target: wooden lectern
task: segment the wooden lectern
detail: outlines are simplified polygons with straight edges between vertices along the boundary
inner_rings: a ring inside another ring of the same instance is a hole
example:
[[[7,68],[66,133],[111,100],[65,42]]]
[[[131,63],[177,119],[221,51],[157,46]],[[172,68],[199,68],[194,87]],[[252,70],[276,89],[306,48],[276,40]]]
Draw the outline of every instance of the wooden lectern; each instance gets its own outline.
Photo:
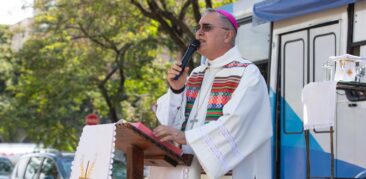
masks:
[[[136,127],[130,123],[116,123],[116,135],[115,148],[121,150],[126,154],[127,162],[127,179],[144,179],[143,173],[144,165],[149,166],[159,166],[174,167],[178,165],[185,165],[189,166],[191,163],[194,155],[184,154],[182,155],[177,153],[177,150],[171,150],[175,148],[166,144],[162,143],[156,139],[156,137],[150,135]]]

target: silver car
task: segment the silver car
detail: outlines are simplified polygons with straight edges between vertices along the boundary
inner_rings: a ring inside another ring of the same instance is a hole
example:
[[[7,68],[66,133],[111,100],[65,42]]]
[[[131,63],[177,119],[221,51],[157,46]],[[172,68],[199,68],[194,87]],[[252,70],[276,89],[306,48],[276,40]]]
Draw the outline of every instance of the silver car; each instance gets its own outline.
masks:
[[[49,153],[31,153],[33,154],[28,154],[21,157],[14,168],[10,179],[67,179],[70,177],[71,167],[74,156],[73,154]]]
[[[74,153],[64,154],[59,153],[34,153],[25,155],[20,158],[15,166],[10,179],[68,179],[70,178],[72,162],[74,158]],[[124,160],[120,159],[114,159],[112,173],[112,179],[126,179],[126,166]]]

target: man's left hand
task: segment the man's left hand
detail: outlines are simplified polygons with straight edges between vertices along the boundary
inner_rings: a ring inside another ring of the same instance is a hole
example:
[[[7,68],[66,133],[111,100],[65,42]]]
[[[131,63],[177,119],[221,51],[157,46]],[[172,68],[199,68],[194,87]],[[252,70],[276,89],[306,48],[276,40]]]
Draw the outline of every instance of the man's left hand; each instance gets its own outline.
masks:
[[[179,144],[183,144],[183,145],[187,144],[184,132],[181,131],[172,127],[167,126],[163,125],[160,125],[153,130],[155,135],[161,139],[159,140],[163,142],[168,141],[173,141]]]

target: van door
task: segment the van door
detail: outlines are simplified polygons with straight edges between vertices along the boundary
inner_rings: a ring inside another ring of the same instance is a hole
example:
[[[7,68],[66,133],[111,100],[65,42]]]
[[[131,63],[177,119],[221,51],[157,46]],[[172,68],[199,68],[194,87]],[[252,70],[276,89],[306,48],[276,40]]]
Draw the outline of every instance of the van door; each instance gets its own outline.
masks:
[[[281,145],[280,153],[281,173],[281,178],[289,179],[298,178],[301,176],[305,176],[305,171],[302,169],[305,168],[304,156],[301,150],[304,145],[303,126],[301,118],[302,114],[301,101],[301,91],[307,80],[307,68],[306,70],[308,55],[307,53],[308,49],[308,37],[307,30],[294,32],[285,34],[280,36],[281,45],[280,52],[280,73],[281,77],[280,84],[281,92],[280,111],[281,135],[280,139]]]
[[[322,66],[326,63],[330,56],[335,56],[339,53],[340,47],[339,49],[340,41],[340,27],[339,23],[333,22],[337,24],[335,24],[313,28],[309,30],[310,39],[309,43],[311,48],[309,49],[310,53],[309,59],[310,71],[310,82],[317,82],[325,80],[325,71]]]
[[[330,56],[335,56],[340,54],[340,25],[337,20],[328,24],[323,26],[315,27],[309,29],[309,42],[310,46],[309,51],[309,82],[318,82],[326,80],[326,75],[325,70],[323,66],[328,60]],[[311,176],[327,177],[331,176],[331,149],[330,132],[328,128],[323,130],[310,130],[310,162]],[[333,134],[333,147],[336,151],[337,141],[337,130],[335,130]],[[334,173],[336,173],[337,167],[335,169]]]
[[[315,81],[321,81],[325,80],[325,74],[322,65],[328,60],[329,56],[338,55],[340,41],[338,37],[340,33],[340,25],[337,21],[324,24],[286,33],[280,35],[280,67],[279,71],[281,75],[279,84],[281,93],[280,104],[280,144],[281,142],[280,152],[281,178],[287,179],[300,178],[305,178],[306,174],[306,163],[305,142],[302,118],[303,114],[301,98],[301,92],[304,86],[310,82]],[[319,177],[330,176],[330,148],[329,133],[323,131],[319,133],[312,132],[310,136],[311,168],[311,175]]]

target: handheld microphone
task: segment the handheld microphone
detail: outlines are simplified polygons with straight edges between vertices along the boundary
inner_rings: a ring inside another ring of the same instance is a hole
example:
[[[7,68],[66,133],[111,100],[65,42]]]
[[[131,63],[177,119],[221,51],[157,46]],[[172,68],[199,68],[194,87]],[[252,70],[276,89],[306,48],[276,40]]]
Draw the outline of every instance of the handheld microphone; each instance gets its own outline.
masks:
[[[185,52],[182,58],[181,63],[182,61],[181,67],[182,69],[179,74],[174,77],[173,79],[176,80],[181,76],[189,61],[192,57],[193,53],[198,49],[200,45],[200,41],[198,40],[193,40]]]

